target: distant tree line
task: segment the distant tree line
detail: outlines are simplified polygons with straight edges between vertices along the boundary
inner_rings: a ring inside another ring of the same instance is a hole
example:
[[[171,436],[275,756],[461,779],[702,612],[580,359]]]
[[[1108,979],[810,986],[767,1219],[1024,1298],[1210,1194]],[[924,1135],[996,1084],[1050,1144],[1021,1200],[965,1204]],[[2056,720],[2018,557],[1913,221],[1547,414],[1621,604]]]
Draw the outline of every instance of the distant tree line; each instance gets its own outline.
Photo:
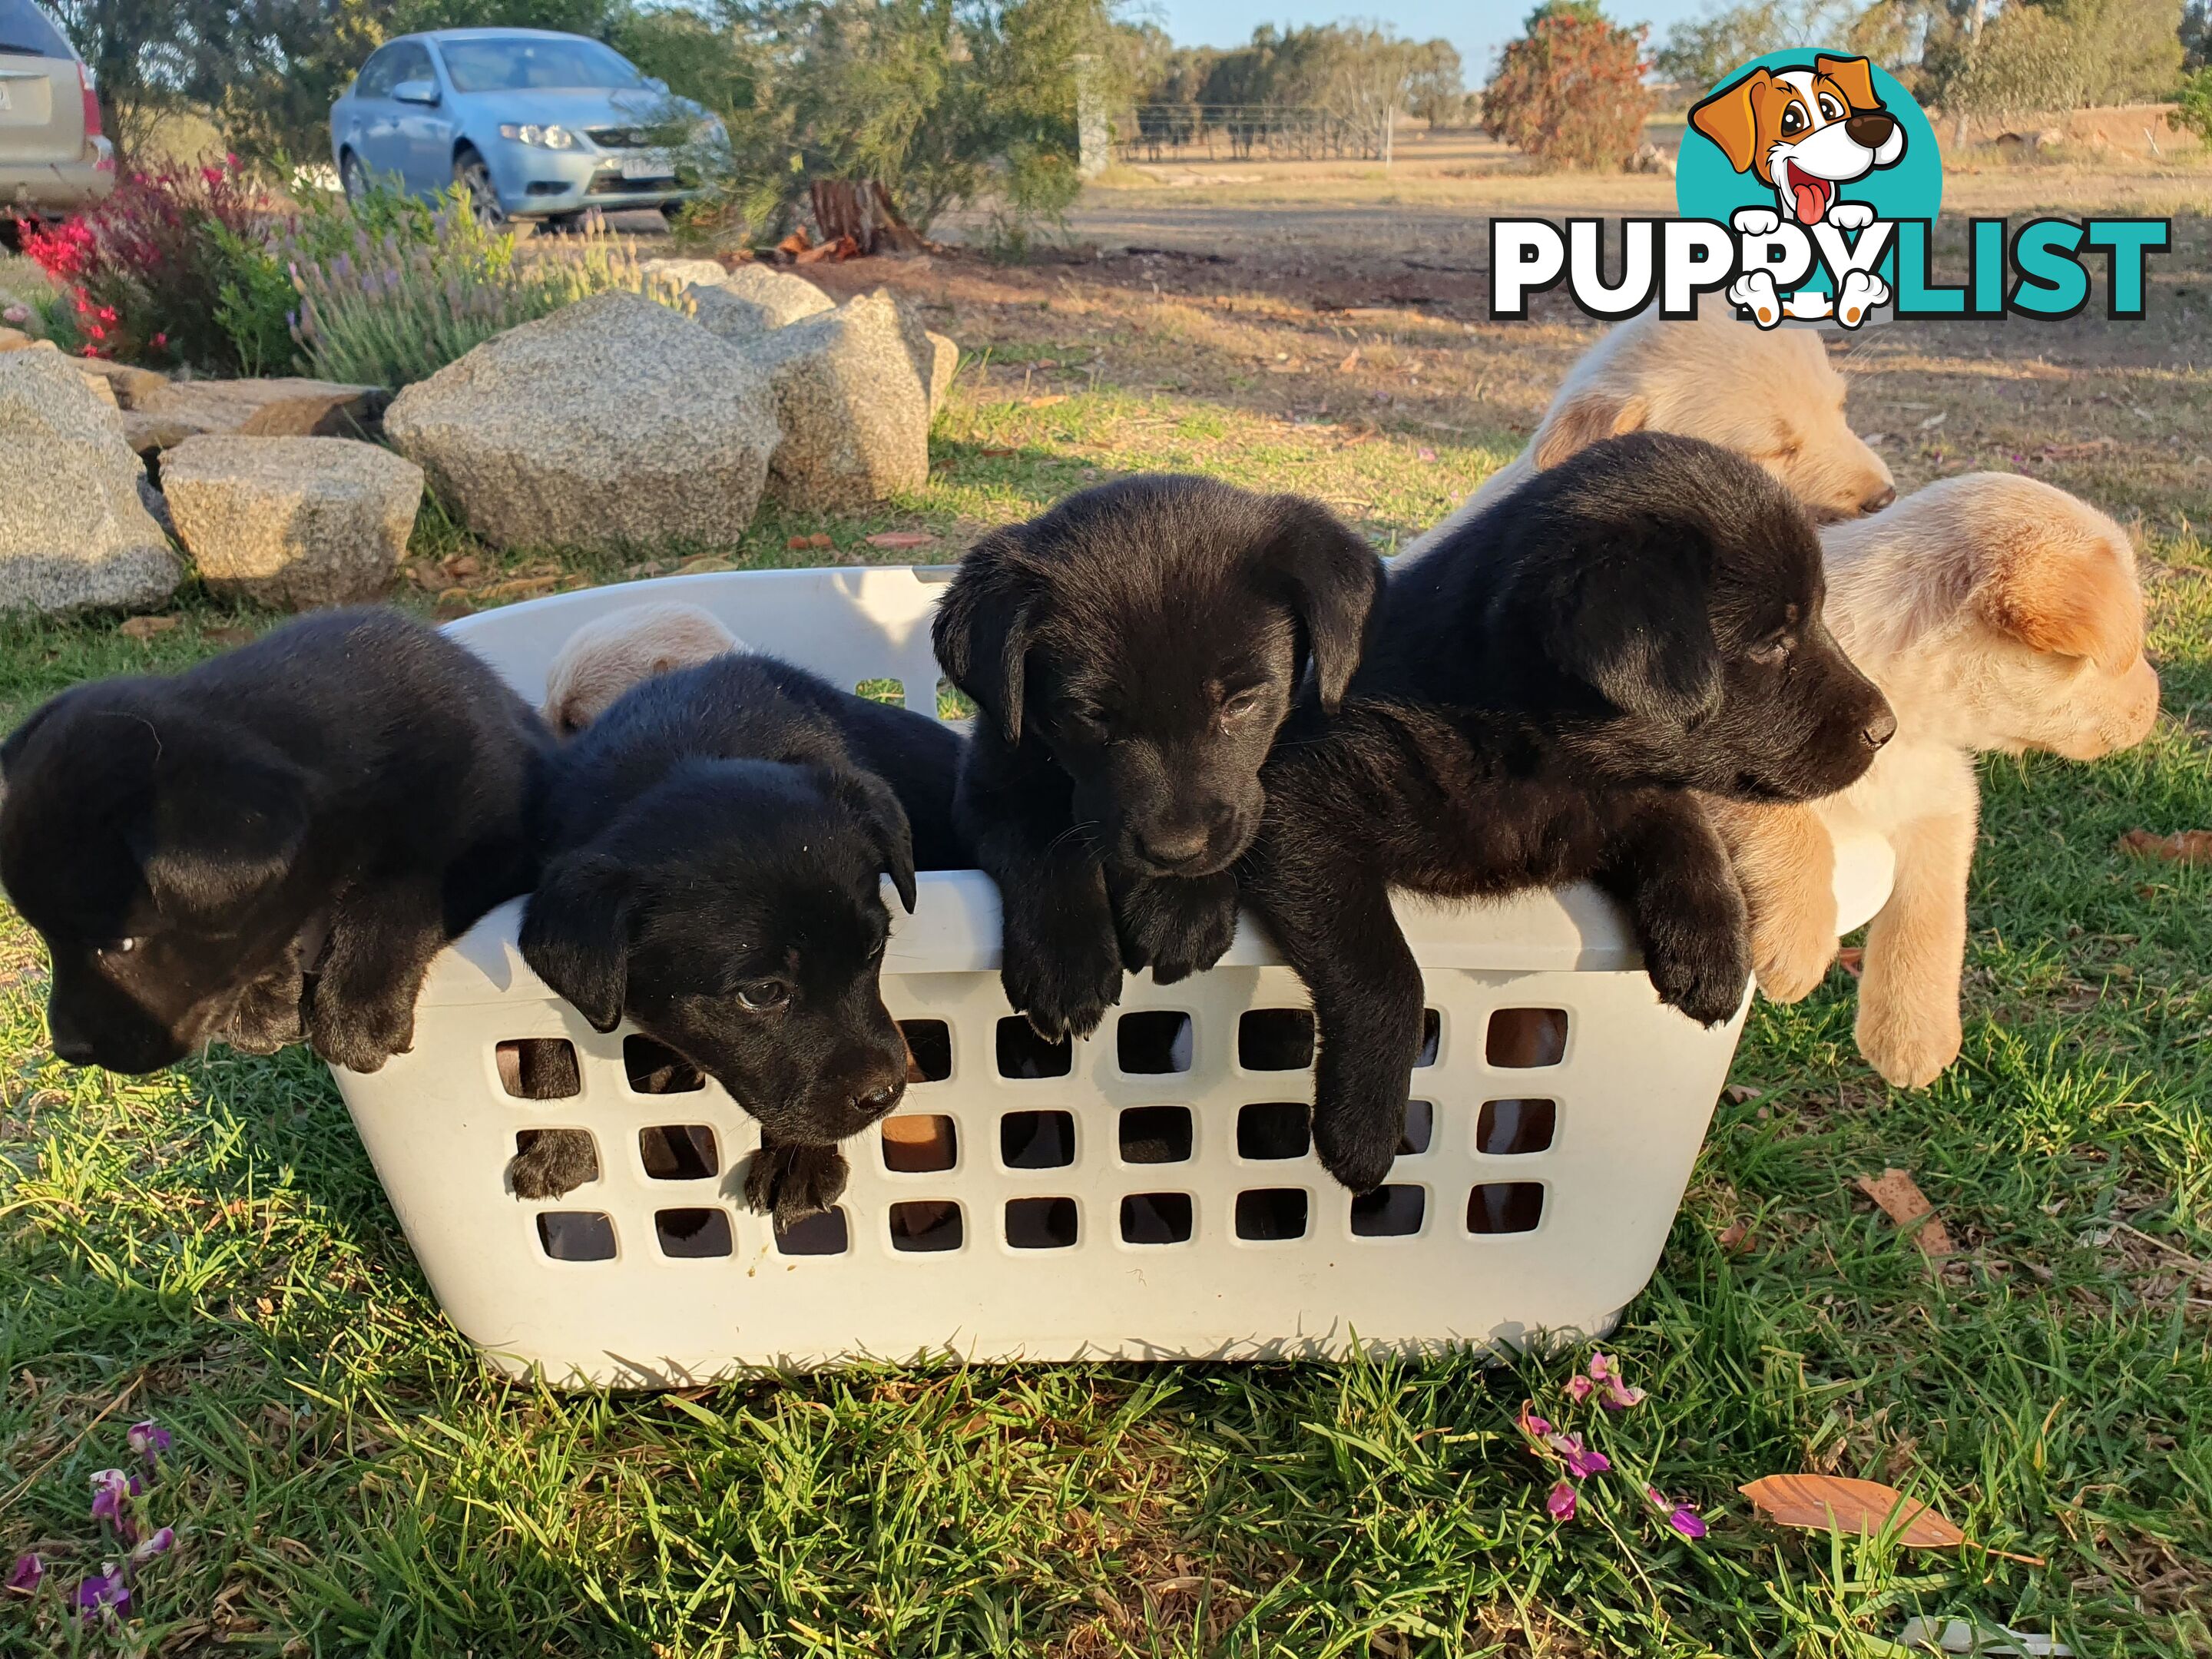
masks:
[[[1469,107],[1460,55],[1447,40],[1410,40],[1383,26],[1342,23],[1284,29],[1262,25],[1243,46],[1225,49],[1177,46],[1158,25],[1121,25],[1115,30],[1117,77],[1131,104],[1172,121],[1179,110],[1194,130],[1200,110],[1226,106],[1316,110],[1368,128],[1380,125],[1386,110],[1404,110],[1436,128],[1466,119]]]

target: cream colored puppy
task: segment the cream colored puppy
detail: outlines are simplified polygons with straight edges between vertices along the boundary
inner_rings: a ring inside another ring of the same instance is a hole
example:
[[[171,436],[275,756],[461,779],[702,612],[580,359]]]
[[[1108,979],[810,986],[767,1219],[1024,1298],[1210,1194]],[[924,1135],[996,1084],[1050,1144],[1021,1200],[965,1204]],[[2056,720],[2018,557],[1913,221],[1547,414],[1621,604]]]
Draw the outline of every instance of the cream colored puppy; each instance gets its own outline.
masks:
[[[2130,539],[2110,518],[2054,487],[2011,474],[1972,474],[1935,483],[1875,519],[1826,530],[1826,619],[1846,651],[1890,699],[1899,729],[1862,781],[1844,793],[1809,806],[1746,806],[1710,802],[1750,905],[1758,983],[1775,1001],[1796,1001],[1821,981],[1838,949],[1831,832],[1863,827],[1884,836],[1897,855],[1893,891],[1867,934],[1856,1030],[1861,1054],[1893,1085],[1917,1087],[1934,1080],[1955,1058],[1962,1041],[1959,1001],[1966,921],[1966,888],[1978,817],[1976,752],[2041,750],[2084,762],[2139,743],[2153,727],[2160,697],[2157,676],[2142,654],[2142,606]]]
[[[1409,545],[1400,557],[1418,555],[1490,501],[1534,473],[1606,437],[1641,428],[1697,437],[1744,453],[1769,471],[1822,523],[1879,511],[1895,498],[1892,475],[1882,459],[1852,431],[1844,414],[1847,384],[1830,362],[1819,331],[1786,327],[1766,331],[1716,314],[1683,322],[1641,316],[1613,328],[1574,364],[1525,451],[1492,477],[1449,518]]]
[[[607,614],[578,629],[564,645],[549,670],[543,716],[561,737],[571,737],[592,722],[628,690],[642,680],[744,647],[715,617],[696,605],[673,602],[656,602],[635,605]]]

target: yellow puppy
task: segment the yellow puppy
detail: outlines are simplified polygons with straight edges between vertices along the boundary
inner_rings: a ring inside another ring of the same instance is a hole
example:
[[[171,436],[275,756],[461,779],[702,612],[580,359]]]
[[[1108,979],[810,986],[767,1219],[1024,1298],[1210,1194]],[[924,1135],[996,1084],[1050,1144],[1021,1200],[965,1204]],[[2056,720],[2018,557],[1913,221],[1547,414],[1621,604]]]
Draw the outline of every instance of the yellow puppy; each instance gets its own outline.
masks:
[[[582,626],[567,641],[549,670],[543,716],[562,737],[569,737],[582,730],[631,687],[647,678],[745,647],[717,620],[698,606],[672,602],[654,602],[614,611]]]
[[[1824,613],[1845,650],[1889,698],[1899,730],[1858,785],[1812,807],[1707,804],[1729,846],[1752,914],[1758,983],[1771,999],[1794,1002],[1819,984],[1837,950],[1831,829],[1868,828],[1886,836],[1897,854],[1894,890],[1868,933],[1856,1029],[1861,1054],[1893,1085],[1918,1087],[1933,1080],[1958,1054],[1967,878],[1979,810],[1975,753],[2039,750],[2087,761],[2141,742],[2155,721],[2159,681],[2142,653],[2142,607],[2130,539],[2110,518],[2053,487],[2014,475],[1975,473],[1936,483],[1869,521],[1833,526],[1822,534],[1829,589]]]
[[[1826,523],[1880,510],[1895,498],[1892,476],[1881,459],[1853,433],[1844,412],[1847,387],[1814,330],[1784,328],[1765,331],[1711,313],[1698,320],[1668,321],[1646,315],[1614,327],[1573,365],[1525,451],[1492,476],[1449,519],[1408,546],[1401,557],[1416,555],[1521,481],[1606,437],[1641,428],[1676,433],[1737,450],[1765,467],[1819,520]]]

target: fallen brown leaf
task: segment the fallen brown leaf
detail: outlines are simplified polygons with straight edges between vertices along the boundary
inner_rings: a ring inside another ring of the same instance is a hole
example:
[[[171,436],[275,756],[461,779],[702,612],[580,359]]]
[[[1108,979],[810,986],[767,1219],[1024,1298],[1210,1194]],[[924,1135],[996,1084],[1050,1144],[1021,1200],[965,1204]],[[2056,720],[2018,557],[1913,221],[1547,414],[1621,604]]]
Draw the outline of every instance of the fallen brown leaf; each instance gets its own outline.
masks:
[[[794,535],[787,539],[787,550],[805,550],[811,545],[811,537],[802,535]]]
[[[915,532],[888,532],[871,535],[865,538],[868,545],[881,549],[903,550],[934,544],[939,539],[934,533]]]
[[[1355,347],[1337,366],[1337,372],[1348,374],[1355,371],[1361,362],[1361,349]]]
[[[441,568],[450,580],[464,581],[480,574],[482,568],[481,561],[474,555],[458,555],[451,556],[441,562]]]
[[[1939,1217],[1909,1172],[1891,1167],[1879,1177],[1858,1176],[1856,1184],[1881,1208],[1901,1231],[1910,1231],[1916,1246],[1929,1258],[1953,1255],[1956,1249]]]
[[[173,616],[140,616],[128,618],[119,625],[118,631],[126,637],[144,641],[176,629],[179,619]]]
[[[252,642],[258,636],[252,629],[234,625],[218,625],[204,630],[203,638],[209,642],[227,647],[233,647]]]
[[[714,556],[702,555],[684,561],[677,567],[675,574],[688,574],[728,571],[732,568],[729,560]]]
[[[807,537],[807,544],[810,548],[818,550],[833,550],[836,544],[834,538],[827,532],[816,532]]]
[[[988,458],[1012,458],[1019,453],[1013,447],[983,447],[975,452],[981,456]]]
[[[1067,401],[1067,394],[1044,394],[1024,398],[1019,400],[1024,406],[1033,408],[1050,407]]]
[[[2128,831],[2118,842],[2119,848],[2132,854],[2191,866],[2212,863],[2212,831],[2200,830],[2180,831],[2161,837],[2144,829]]]
[[[1717,1237],[1717,1242],[1723,1250],[1735,1254],[1747,1249],[1749,1232],[1748,1225],[1741,1220],[1735,1220],[1723,1228]]]
[[[547,592],[558,585],[562,579],[558,574],[517,578],[492,584],[464,596],[483,601],[497,601],[537,596]]]
[[[1768,1475],[1739,1488],[1761,1514],[1779,1526],[1824,1532],[1832,1529],[1865,1538],[1891,1528],[1897,1540],[1911,1547],[1942,1548],[1965,1545],[2007,1559],[2040,1566],[2043,1560],[1971,1544],[1958,1527],[1930,1507],[1880,1483],[1840,1476],[1807,1474]]]
[[[457,591],[440,597],[433,611],[434,619],[441,622],[454,620],[474,614],[474,607],[469,601],[467,596]]]
[[[1860,946],[1847,946],[1838,949],[1836,961],[1855,979],[1861,977],[1863,972],[1864,947]]]

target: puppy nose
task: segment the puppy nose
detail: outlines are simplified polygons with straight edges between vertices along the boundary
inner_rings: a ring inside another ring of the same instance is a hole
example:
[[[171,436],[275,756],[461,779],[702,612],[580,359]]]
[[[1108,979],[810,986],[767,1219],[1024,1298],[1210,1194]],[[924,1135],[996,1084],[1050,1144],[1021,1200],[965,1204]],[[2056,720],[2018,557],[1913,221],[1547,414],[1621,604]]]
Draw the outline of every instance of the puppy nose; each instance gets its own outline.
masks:
[[[886,1114],[897,1105],[903,1094],[905,1084],[901,1080],[887,1084],[863,1095],[857,1096],[849,1103],[852,1111],[865,1120],[872,1121]]]
[[[1893,487],[1885,486],[1879,492],[1863,500],[1859,506],[1863,514],[1870,514],[1881,511],[1894,502],[1896,496],[1896,492]]]
[[[1211,837],[1209,829],[1202,824],[1186,828],[1166,829],[1157,827],[1145,830],[1140,838],[1145,856],[1158,866],[1171,867],[1189,862],[1201,856],[1209,848]]]
[[[71,1065],[88,1066],[94,1064],[94,1048],[89,1040],[73,1034],[65,1034],[58,1031],[53,1034],[52,1043],[53,1051],[59,1059]]]
[[[1893,710],[1885,706],[1877,715],[1863,728],[1863,738],[1871,749],[1880,750],[1894,736],[1898,724]]]
[[[1866,149],[1877,149],[1888,139],[1895,125],[1894,118],[1884,112],[1871,112],[1852,115],[1844,123],[1846,133],[1854,143]]]

